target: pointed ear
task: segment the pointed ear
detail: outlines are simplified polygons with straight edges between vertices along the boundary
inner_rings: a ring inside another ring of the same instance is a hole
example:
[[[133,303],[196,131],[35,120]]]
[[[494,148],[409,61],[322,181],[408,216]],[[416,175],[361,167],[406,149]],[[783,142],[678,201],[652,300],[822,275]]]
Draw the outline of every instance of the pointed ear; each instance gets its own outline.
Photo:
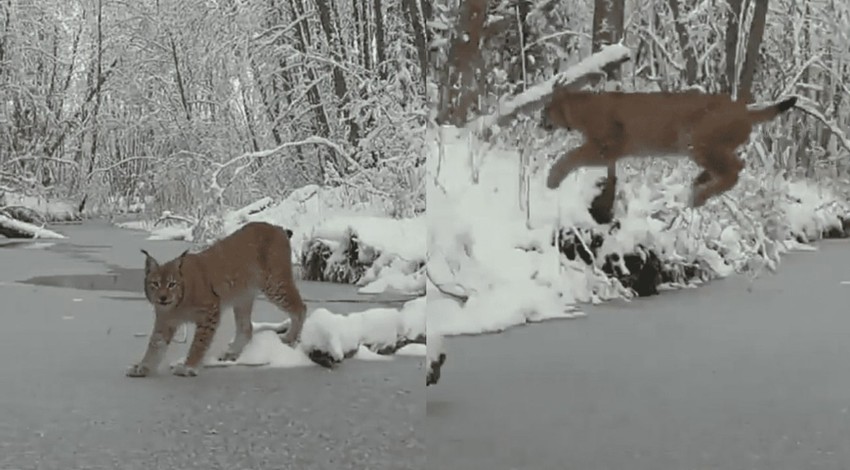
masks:
[[[178,269],[181,268],[185,257],[188,253],[191,250],[187,249],[179,255],[178,260]]]
[[[146,256],[145,267],[145,274],[147,275],[151,271],[159,267],[158,263],[146,250],[142,249],[140,251]]]

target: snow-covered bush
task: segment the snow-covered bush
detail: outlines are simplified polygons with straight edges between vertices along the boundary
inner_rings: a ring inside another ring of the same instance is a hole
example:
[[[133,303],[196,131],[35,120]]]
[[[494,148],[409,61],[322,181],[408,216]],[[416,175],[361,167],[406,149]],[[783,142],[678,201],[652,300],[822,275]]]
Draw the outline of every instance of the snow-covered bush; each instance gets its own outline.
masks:
[[[440,308],[429,309],[429,326],[446,335],[500,330],[527,321],[576,316],[569,308],[579,302],[590,302],[658,293],[658,287],[675,287],[727,276],[735,272],[757,275],[765,268],[776,269],[780,255],[801,239],[815,239],[827,235],[844,235],[843,222],[850,209],[845,199],[828,186],[809,180],[790,181],[749,161],[736,188],[696,210],[685,206],[697,167],[686,159],[625,160],[619,165],[614,219],[610,224],[598,225],[586,210],[600,189],[596,183],[606,172],[600,169],[583,169],[571,174],[555,192],[545,188],[547,142],[512,148],[506,144],[487,146],[468,131],[445,126],[433,135],[428,184],[429,252],[429,282],[440,294],[431,300]],[[523,152],[532,152],[532,158],[524,158]],[[552,145],[566,147],[562,141]]]

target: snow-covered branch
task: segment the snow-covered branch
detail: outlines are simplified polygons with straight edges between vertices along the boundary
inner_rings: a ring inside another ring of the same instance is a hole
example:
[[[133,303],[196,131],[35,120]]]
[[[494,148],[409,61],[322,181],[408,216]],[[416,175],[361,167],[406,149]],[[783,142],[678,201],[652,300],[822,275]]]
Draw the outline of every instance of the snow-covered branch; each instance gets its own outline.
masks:
[[[519,94],[503,101],[498,105],[496,112],[479,117],[471,123],[472,128],[486,129],[494,125],[502,126],[513,120],[519,112],[531,112],[540,108],[553,91],[553,87],[581,87],[590,76],[604,74],[603,69],[611,64],[624,62],[630,59],[630,49],[619,43],[603,47],[600,51],[586,58],[577,64],[545,81],[531,87]]]

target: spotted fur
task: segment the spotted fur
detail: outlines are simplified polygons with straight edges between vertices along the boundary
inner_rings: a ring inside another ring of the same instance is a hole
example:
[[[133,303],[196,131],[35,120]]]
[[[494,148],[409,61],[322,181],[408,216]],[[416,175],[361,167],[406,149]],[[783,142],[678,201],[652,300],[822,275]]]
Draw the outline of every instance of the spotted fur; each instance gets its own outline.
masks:
[[[144,293],[155,310],[155,321],[146,351],[141,361],[128,369],[126,375],[133,377],[146,376],[157,369],[178,327],[184,323],[195,323],[195,334],[185,361],[172,370],[175,375],[195,376],[220,323],[222,309],[231,306],[235,315],[236,333],[227,350],[218,360],[236,360],[252,337],[251,313],[256,293],[261,292],[274,304],[290,316],[291,323],[284,338],[285,343],[293,345],[298,341],[306,316],[306,307],[295,284],[291,262],[290,231],[277,226],[261,222],[251,222],[199,253],[183,252],[179,257],[160,265],[146,250]]]

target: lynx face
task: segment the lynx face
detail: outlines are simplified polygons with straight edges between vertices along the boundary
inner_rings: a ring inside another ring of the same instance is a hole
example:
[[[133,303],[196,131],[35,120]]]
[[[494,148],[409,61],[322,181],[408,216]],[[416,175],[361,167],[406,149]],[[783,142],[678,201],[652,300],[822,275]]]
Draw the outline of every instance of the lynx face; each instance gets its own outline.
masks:
[[[158,309],[170,309],[175,307],[183,297],[184,291],[184,282],[181,274],[180,269],[185,252],[177,259],[160,266],[156,260],[143,250],[143,252],[147,257],[145,267],[145,294],[148,300]]]

